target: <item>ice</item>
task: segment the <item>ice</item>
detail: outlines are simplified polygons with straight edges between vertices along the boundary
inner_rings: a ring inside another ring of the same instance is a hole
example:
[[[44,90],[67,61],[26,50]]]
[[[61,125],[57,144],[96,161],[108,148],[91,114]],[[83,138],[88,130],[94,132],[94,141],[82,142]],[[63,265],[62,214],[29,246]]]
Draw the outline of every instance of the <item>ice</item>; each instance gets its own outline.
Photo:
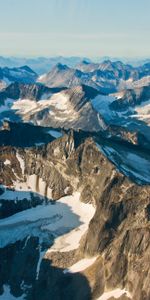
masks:
[[[112,119],[113,115],[115,114],[109,107],[109,106],[112,102],[116,100],[117,99],[113,96],[109,96],[99,95],[97,96],[93,99],[91,101],[93,107],[99,114],[100,112],[100,115],[104,116],[106,120],[108,120]]]
[[[39,260],[37,265],[36,276],[36,280],[38,280],[40,268],[41,263],[46,251],[41,251],[41,245],[39,245],[39,249],[40,255]]]
[[[4,186],[0,186],[3,190],[4,191],[3,194],[0,195],[0,200],[10,200],[14,201],[26,199],[31,200],[31,194],[26,192],[27,191],[19,191],[11,189],[10,191],[10,189],[6,189],[6,187]]]
[[[62,133],[58,131],[54,130],[50,130],[46,132],[48,133],[54,137],[57,138],[62,137]]]
[[[75,192],[72,196],[68,196],[64,197],[59,200],[54,204],[48,202],[46,206],[46,204],[40,205],[15,214],[11,216],[0,221],[0,246],[3,247],[8,244],[13,243],[18,240],[22,240],[28,236],[39,236],[41,240],[45,236],[49,236],[49,234],[53,234],[56,238],[54,243],[50,250],[51,251],[68,251],[74,249],[76,249],[79,245],[80,240],[82,236],[86,231],[89,223],[95,212],[94,207],[90,204],[85,204],[79,201],[80,193]]]
[[[1,105],[0,108],[0,113],[2,113],[9,110],[9,107],[6,105]]]
[[[4,102],[4,104],[0,105],[0,113],[2,113],[6,112],[10,110],[12,105],[14,101],[15,100],[7,98]]]
[[[10,292],[10,287],[7,285],[5,285],[3,286],[4,292],[1,296],[0,294],[0,300],[24,300],[25,299],[25,295],[23,295],[20,297],[14,297]]]
[[[56,251],[64,252],[76,249],[79,247],[81,237],[87,231],[89,223],[93,216],[95,212],[95,208],[90,204],[85,204],[80,201],[80,193],[75,193],[74,196],[67,196],[60,199],[59,202],[64,203],[62,204],[68,205],[73,213],[79,216],[79,221],[80,219],[81,224],[69,232],[55,239],[55,241],[54,245],[50,248],[49,252]],[[68,215],[66,219],[67,222],[64,225],[62,222],[61,226],[71,226],[73,223],[72,217]],[[46,228],[50,228],[47,225]]]

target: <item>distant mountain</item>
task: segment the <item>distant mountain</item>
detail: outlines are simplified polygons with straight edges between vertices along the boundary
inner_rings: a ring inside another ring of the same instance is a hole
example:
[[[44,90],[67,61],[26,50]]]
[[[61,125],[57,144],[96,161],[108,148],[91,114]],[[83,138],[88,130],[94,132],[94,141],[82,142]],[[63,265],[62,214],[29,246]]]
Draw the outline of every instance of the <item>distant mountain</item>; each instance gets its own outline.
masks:
[[[6,86],[12,83],[13,82],[27,83],[31,83],[35,82],[37,78],[37,74],[30,68],[27,66],[21,66],[23,67],[15,68],[10,68],[6,67],[4,68],[0,68],[0,80],[3,85]]]
[[[38,78],[38,82],[40,82],[50,87],[65,87],[69,88],[74,87],[80,85],[86,85],[91,87],[101,92],[102,93],[106,93],[115,92],[116,90],[116,80],[114,84],[114,82],[107,80],[104,81],[103,79],[95,80],[94,76],[93,76],[92,72],[83,72],[77,69],[70,68],[67,66],[59,63],[54,67],[52,69],[49,73],[43,75]]]
[[[96,64],[92,63],[88,63],[88,64],[84,61],[77,65],[77,69],[81,70],[83,72],[91,72],[95,75],[97,76],[101,76],[107,79],[108,78],[113,79],[117,78],[116,79],[130,80],[128,79],[137,80],[138,80],[145,76],[149,76],[150,74],[150,64],[148,63],[138,67],[134,67],[128,64],[124,64],[123,62],[119,61],[111,62],[113,61],[107,60],[99,64],[97,62]]]
[[[64,87],[64,86],[68,87],[72,85],[77,85],[80,83],[80,79],[82,75],[82,73],[81,72],[74,69],[70,68],[66,65],[63,65],[59,63],[57,65],[53,67],[51,71],[39,77],[38,81],[47,85],[48,86],[54,87],[59,86]]]
[[[66,65],[63,65],[59,63],[57,65],[52,68],[52,70],[46,74],[43,75],[38,78],[38,82],[45,84],[46,86],[53,87],[65,87],[69,88],[83,84],[88,85],[94,88],[97,88],[97,85],[93,82],[90,79],[89,75],[83,73],[79,70],[71,68]]]
[[[0,56],[0,65],[1,67],[5,67],[12,68],[17,67],[17,68],[24,65],[27,65],[36,72],[36,73],[41,74],[48,72],[52,67],[58,63],[66,64],[71,67],[73,67],[81,61],[83,59],[80,57],[64,57],[60,56],[52,57],[45,57],[29,58],[9,57],[8,58],[6,57]],[[91,59],[85,58],[85,60],[90,62],[90,60]]]
[[[121,130],[125,128],[129,131],[135,132],[139,131],[146,139],[150,139],[148,127],[150,123],[149,116],[149,102],[150,72],[150,64],[148,63],[136,68],[118,61],[114,62],[107,60],[100,64],[94,64],[84,59],[75,69],[60,63],[53,67],[51,71],[41,76],[37,77],[36,73],[27,66],[12,69],[6,68],[1,69],[0,115],[1,121],[6,119],[12,121],[31,122],[35,125],[46,126],[57,128],[72,128],[76,130],[95,131],[108,130],[109,127],[115,126]],[[4,80],[7,76],[8,87],[4,88]],[[11,85],[11,81],[14,81]]]
[[[40,82],[50,87],[68,87],[68,88],[80,85],[85,85],[90,86],[96,89],[102,93],[109,94],[125,88],[133,87],[135,82],[139,82],[137,84],[138,86],[143,85],[148,81],[147,79],[150,75],[150,65],[148,64],[135,68],[130,65],[126,65],[119,61],[113,62],[109,61],[105,61],[100,64],[95,64],[84,60],[74,68],[70,68],[66,65],[58,64],[54,67],[48,73],[43,75],[38,78],[38,82]]]

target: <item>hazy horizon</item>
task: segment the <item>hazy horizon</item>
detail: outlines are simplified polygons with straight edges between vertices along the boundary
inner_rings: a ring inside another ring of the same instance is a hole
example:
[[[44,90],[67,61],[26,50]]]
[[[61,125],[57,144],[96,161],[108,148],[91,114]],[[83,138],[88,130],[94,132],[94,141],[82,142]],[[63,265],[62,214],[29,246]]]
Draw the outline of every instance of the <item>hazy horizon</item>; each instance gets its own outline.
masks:
[[[6,59],[8,58],[13,59],[13,58],[16,59],[46,59],[61,58],[77,58],[86,59],[86,58],[94,61],[95,60],[101,59],[120,60],[145,60],[150,59],[150,55],[144,56],[130,56],[126,57],[122,56],[116,56],[116,57],[104,55],[102,56],[94,56],[74,55],[43,55],[22,55],[18,54],[14,55],[6,55],[0,54],[0,57],[2,57]]]

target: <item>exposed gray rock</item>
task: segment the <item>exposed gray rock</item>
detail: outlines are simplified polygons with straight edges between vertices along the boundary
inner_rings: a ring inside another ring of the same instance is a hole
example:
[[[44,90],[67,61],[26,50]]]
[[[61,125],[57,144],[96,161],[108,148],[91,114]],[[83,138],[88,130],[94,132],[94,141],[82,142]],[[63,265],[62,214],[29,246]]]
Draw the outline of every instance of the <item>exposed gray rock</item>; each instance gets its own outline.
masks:
[[[25,280],[25,283],[32,284],[31,289],[27,288],[27,299],[45,300],[52,299],[95,299],[101,295],[105,290],[112,290],[119,287],[127,289],[131,294],[133,300],[149,300],[150,294],[149,280],[150,278],[149,267],[150,235],[149,213],[150,197],[150,186],[138,185],[127,178],[116,170],[115,166],[100,152],[91,138],[76,138],[77,133],[70,132],[69,134],[40,148],[22,149],[17,150],[25,162],[25,176],[33,174],[37,174],[37,189],[38,187],[38,176],[43,179],[52,190],[54,199],[58,199],[67,193],[63,192],[68,185],[67,194],[77,190],[81,191],[81,201],[90,202],[97,208],[94,216],[90,223],[88,231],[82,238],[80,246],[76,253],[71,253],[68,259],[73,262],[73,259],[81,259],[81,257],[97,255],[99,257],[92,266],[80,274],[80,273],[64,275],[63,271],[66,265],[62,265],[62,260],[60,257],[60,264],[56,256],[50,258],[52,261],[47,258],[43,260],[40,268],[39,279],[35,280],[35,271],[39,254],[37,249],[38,241],[28,241],[31,242],[28,259],[24,252],[18,252],[23,248],[23,244],[9,246],[8,249],[1,249],[3,264],[8,251],[13,251],[15,258],[12,262],[8,255],[6,264],[9,268],[9,273],[5,267],[2,274],[1,291],[3,283],[10,283],[13,295],[21,295],[21,280]],[[19,167],[16,156],[16,149],[12,149],[8,147],[5,153],[5,157],[9,158],[16,166],[16,172],[22,176],[22,171]],[[1,183],[10,183],[10,173],[6,169]],[[21,261],[21,267],[18,266],[17,257],[17,252]],[[17,265],[18,274],[16,277],[16,272],[14,266],[15,261]],[[67,252],[64,256],[63,261],[67,260]],[[27,272],[32,268],[31,275]],[[123,295],[120,299],[127,299]]]

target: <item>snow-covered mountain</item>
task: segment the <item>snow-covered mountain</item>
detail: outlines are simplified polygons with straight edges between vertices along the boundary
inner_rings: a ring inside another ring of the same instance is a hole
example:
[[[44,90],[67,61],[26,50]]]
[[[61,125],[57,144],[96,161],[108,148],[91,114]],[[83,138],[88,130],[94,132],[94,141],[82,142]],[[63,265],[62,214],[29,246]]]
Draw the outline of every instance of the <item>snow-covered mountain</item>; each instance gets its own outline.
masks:
[[[82,84],[90,86],[96,89],[100,89],[99,88],[95,82],[91,80],[91,79],[88,73],[84,73],[79,70],[71,68],[66,65],[63,65],[59,63],[51,69],[49,73],[41,75],[38,79],[38,82],[40,82],[50,87],[66,87],[70,88],[75,86],[82,85]],[[104,86],[100,87],[103,88],[103,87]]]
[[[48,73],[43,75],[38,78],[38,81],[50,87],[71,87],[83,84],[90,86],[98,90],[102,93],[108,94],[124,88],[127,88],[135,86],[140,86],[145,84],[149,84],[150,68],[149,63],[139,67],[133,67],[130,65],[126,65],[119,61],[116,62],[106,61],[100,64],[96,64],[84,61],[82,63],[76,66],[76,68],[70,68],[66,65],[58,64]]]
[[[81,71],[77,69],[69,68],[68,66],[60,64],[58,64],[48,73],[43,75],[38,78],[38,82],[40,82],[50,87],[67,87],[69,88],[80,85],[86,85],[94,88],[99,91],[103,93],[106,93],[116,91],[116,81],[115,83],[111,81],[104,80],[99,78],[99,80],[95,80],[94,74],[86,72],[88,73],[86,73]]]
[[[27,66],[21,66],[23,67],[13,68],[7,68],[9,67],[0,68],[0,78],[1,82],[3,82],[6,86],[12,83],[13,82],[27,83],[31,83],[35,82],[37,78],[37,74],[30,68]]]
[[[104,130],[105,124],[99,113],[95,111],[91,103],[91,99],[95,98],[98,92],[94,89],[90,87],[86,86],[77,86],[71,89],[51,88],[46,87],[43,85],[36,84],[30,85],[32,84],[27,85],[15,83],[11,85],[1,92],[0,93],[0,98],[1,102],[0,111],[1,121],[7,119],[17,121],[31,122],[36,125],[49,126],[49,127],[60,128],[58,127],[65,128],[82,129],[88,131],[95,131]]]

